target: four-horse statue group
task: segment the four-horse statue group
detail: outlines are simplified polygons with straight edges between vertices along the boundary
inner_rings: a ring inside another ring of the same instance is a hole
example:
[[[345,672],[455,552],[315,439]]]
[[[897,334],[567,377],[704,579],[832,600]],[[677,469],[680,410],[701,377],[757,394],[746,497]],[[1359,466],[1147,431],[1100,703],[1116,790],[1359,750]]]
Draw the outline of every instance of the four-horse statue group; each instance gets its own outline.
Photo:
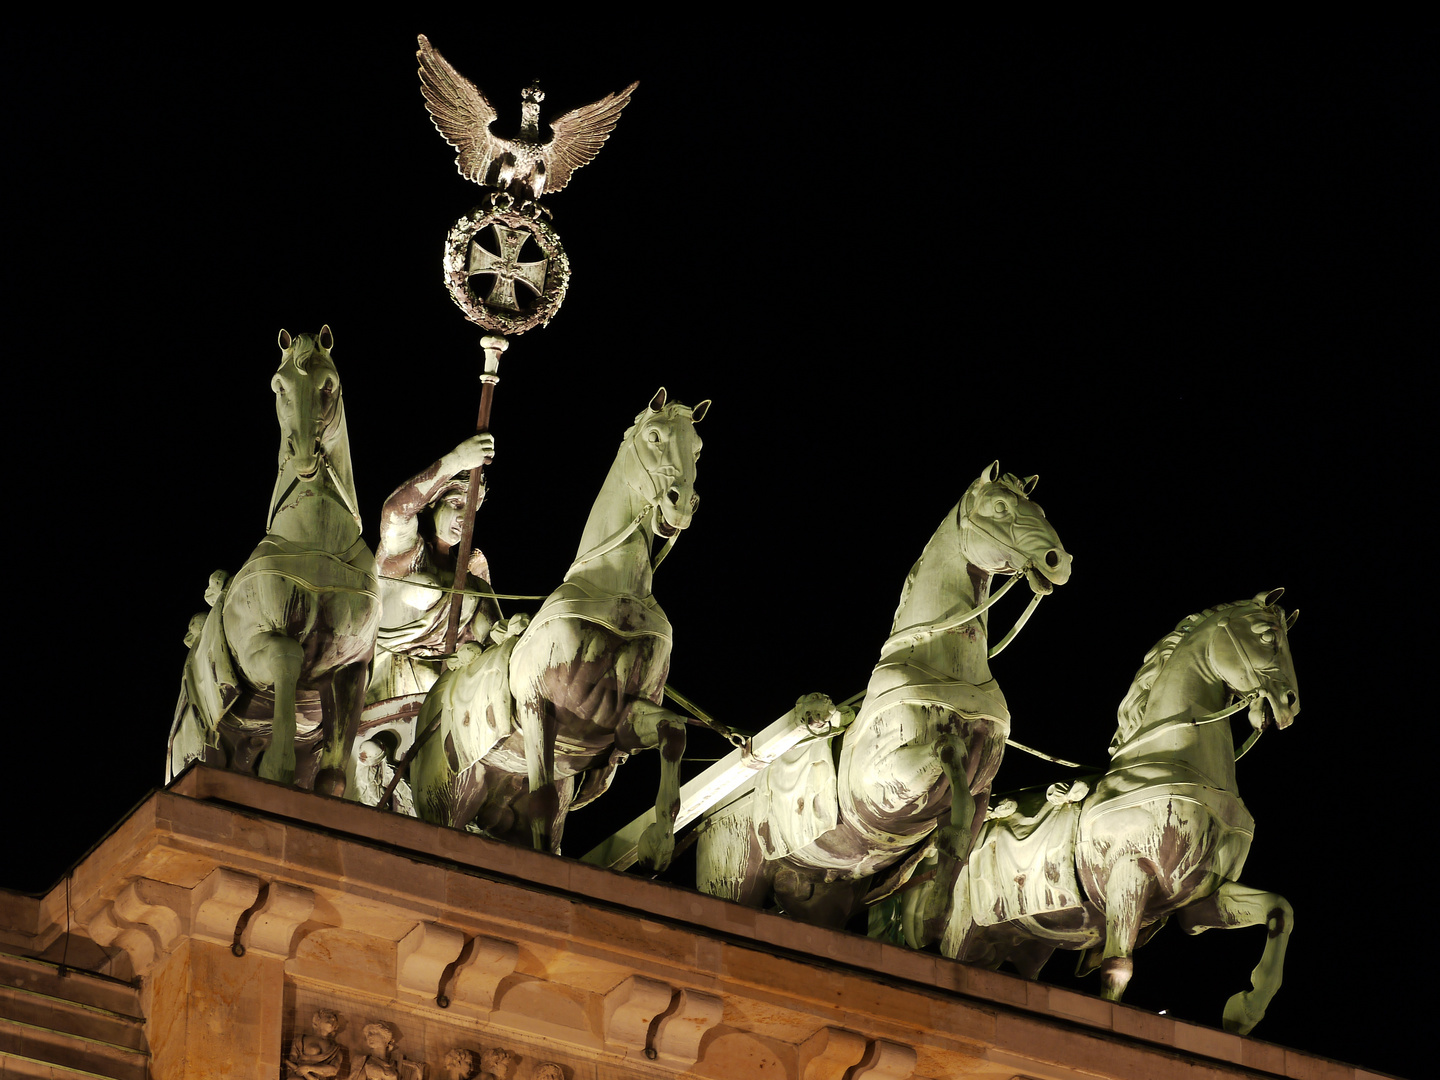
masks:
[[[1006,701],[990,671],[989,616],[1001,593],[1023,578],[1033,593],[1030,607],[1070,577],[1071,558],[1032,495],[1035,481],[1001,473],[997,462],[986,468],[945,516],[906,579],[892,626],[857,711],[812,694],[792,714],[806,735],[756,778],[750,790],[715,809],[698,826],[698,886],[710,894],[836,927],[868,909],[871,933],[991,968],[1007,962],[1032,979],[1056,948],[1082,951],[1082,968],[1099,969],[1103,996],[1119,1001],[1131,975],[1133,952],[1173,914],[1186,931],[1264,924],[1269,932],[1250,990],[1230,998],[1224,1025],[1245,1034],[1259,1021],[1278,986],[1293,914],[1284,898],[1240,884],[1254,824],[1238,794],[1230,715],[1243,710],[1254,732],[1289,725],[1300,708],[1279,589],[1184,618],[1148,652],[1119,710],[1108,770],[992,801],[991,786],[1011,732]],[[282,361],[272,381],[281,432],[279,467],[263,540],[233,578],[217,571],[185,639],[190,647],[169,748],[167,780],[196,760],[557,852],[567,812],[602,796],[630,753],[655,747],[663,763],[653,822],[638,840],[639,859],[662,870],[673,856],[687,718],[662,706],[671,649],[671,626],[652,594],[653,571],[696,512],[695,474],[707,401],[689,408],[657,392],[625,433],[564,579],[532,615],[501,618],[482,555],[471,556],[454,645],[446,632],[467,490],[495,449],[489,435],[470,438],[396,490],[385,503],[378,552],[363,542],[330,329],[280,338]]]

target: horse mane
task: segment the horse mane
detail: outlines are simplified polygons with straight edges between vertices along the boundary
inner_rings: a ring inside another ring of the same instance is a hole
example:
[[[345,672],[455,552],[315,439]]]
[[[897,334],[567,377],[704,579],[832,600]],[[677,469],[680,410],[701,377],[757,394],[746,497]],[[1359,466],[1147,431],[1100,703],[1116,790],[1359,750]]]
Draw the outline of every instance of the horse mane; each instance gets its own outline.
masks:
[[[1238,607],[1250,601],[1242,601],[1237,603],[1222,603],[1180,620],[1175,629],[1163,637],[1146,653],[1130,687],[1117,710],[1118,727],[1109,745],[1109,752],[1112,757],[1141,727],[1151,690],[1171,655],[1189,632],[1219,612]]]
[[[309,374],[303,363],[317,350],[316,336],[302,333],[295,336],[289,349],[283,350],[280,368],[293,361],[296,370],[303,374]]]
[[[892,633],[900,631],[899,619],[909,599],[922,567],[931,553],[937,546],[944,547],[950,537],[959,532],[958,519],[963,512],[964,500],[963,494],[961,501],[947,513],[926,544],[920,555],[910,569],[905,580],[891,625]]]

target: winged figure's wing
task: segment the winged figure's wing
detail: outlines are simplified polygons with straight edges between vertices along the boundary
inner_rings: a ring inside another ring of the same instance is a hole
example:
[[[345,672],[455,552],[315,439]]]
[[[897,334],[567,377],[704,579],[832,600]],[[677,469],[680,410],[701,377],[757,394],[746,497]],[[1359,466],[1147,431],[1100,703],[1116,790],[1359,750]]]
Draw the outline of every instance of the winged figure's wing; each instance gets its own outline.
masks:
[[[449,143],[458,150],[457,167],[462,176],[484,185],[491,162],[508,149],[509,141],[492,135],[488,127],[497,117],[497,112],[477,87],[453,68],[432,46],[424,35],[419,35],[417,55],[422,92],[435,127]]]
[[[619,93],[609,95],[597,102],[575,109],[551,121],[552,138],[543,151],[546,164],[545,189],[547,193],[557,192],[566,186],[573,171],[593,160],[612,131],[624,106],[629,102],[631,93],[639,85],[636,81]]]

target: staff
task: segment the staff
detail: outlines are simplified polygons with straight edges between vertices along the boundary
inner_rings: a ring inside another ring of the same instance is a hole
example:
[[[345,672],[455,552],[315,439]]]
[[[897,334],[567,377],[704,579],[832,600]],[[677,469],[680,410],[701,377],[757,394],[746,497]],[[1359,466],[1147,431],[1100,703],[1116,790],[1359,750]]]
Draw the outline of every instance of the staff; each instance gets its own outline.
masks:
[[[474,524],[482,482],[481,470],[475,469],[469,479],[465,512],[459,544],[445,639],[446,652],[455,653],[463,595],[468,576],[467,569],[473,543]],[[499,359],[508,346],[507,339],[499,335],[484,335],[480,342],[485,354],[484,369],[480,377],[482,388],[476,426],[476,434],[488,432],[495,386],[499,383]]]

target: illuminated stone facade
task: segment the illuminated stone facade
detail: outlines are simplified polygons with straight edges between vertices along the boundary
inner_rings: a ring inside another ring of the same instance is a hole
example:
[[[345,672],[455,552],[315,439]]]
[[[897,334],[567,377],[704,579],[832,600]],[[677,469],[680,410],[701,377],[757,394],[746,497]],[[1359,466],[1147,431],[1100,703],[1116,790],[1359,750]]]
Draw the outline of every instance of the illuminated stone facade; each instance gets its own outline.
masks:
[[[607,1080],[690,1077],[724,1080],[983,1080],[1267,1076],[1361,1080],[1378,1076],[1303,1053],[849,934],[812,927],[693,892],[230,773],[194,767],[169,790],[151,795],[78,866],[67,884],[40,898],[1,894],[0,1076],[182,1078],[358,1075],[367,1052],[371,1073],[415,1080]]]

